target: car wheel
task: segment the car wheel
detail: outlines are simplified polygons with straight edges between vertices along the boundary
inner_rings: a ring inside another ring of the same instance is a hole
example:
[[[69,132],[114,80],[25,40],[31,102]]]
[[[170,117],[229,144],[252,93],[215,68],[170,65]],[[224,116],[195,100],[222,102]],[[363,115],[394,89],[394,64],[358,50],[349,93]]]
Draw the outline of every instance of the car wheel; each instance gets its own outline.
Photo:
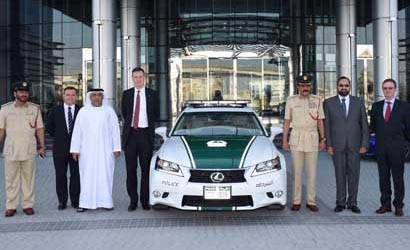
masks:
[[[152,206],[153,209],[158,211],[169,210],[169,206],[164,205],[160,204],[157,204]]]
[[[285,205],[277,204],[273,204],[266,207],[268,210],[283,210],[285,207]]]

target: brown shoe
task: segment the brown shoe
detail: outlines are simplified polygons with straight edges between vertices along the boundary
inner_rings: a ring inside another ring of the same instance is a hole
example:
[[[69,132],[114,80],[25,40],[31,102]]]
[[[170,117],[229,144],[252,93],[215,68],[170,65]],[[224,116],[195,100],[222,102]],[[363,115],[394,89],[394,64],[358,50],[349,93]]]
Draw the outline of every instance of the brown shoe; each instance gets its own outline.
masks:
[[[381,206],[380,208],[375,211],[375,213],[379,214],[383,214],[387,212],[391,212],[392,210],[393,209],[389,208]]]
[[[34,212],[33,208],[27,208],[23,209],[23,212],[27,215],[33,215],[34,213]]]
[[[404,215],[403,210],[402,208],[396,208],[395,212],[395,216],[396,216],[400,217]]]
[[[317,206],[316,205],[308,204],[307,203],[306,207],[313,212],[318,212],[319,210]]]
[[[293,204],[291,208],[292,211],[299,211],[301,206],[300,204]]]
[[[11,217],[15,215],[16,211],[15,209],[7,209],[5,213],[5,217]]]

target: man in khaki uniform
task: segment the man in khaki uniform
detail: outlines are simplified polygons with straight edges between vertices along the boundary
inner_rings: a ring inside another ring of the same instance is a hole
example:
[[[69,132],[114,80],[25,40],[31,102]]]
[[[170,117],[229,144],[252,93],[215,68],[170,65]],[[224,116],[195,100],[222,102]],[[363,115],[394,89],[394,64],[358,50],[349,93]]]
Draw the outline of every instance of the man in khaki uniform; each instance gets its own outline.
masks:
[[[0,112],[0,143],[6,134],[5,144],[3,151],[5,163],[6,207],[5,217],[10,217],[15,215],[19,201],[20,185],[22,193],[22,202],[23,212],[29,215],[33,214],[35,178],[35,156],[37,153],[37,147],[36,136],[40,145],[38,153],[41,158],[45,157],[43,122],[39,106],[28,101],[29,91],[29,85],[25,82],[17,84],[14,93],[15,101],[2,105]]]
[[[316,202],[316,176],[318,152],[325,149],[324,125],[323,121],[324,117],[323,104],[321,97],[314,95],[310,95],[311,87],[311,81],[309,75],[304,74],[298,80],[298,89],[299,95],[290,96],[287,101],[285,112],[285,120],[283,128],[283,149],[287,151],[291,150],[293,165],[293,179],[292,183],[293,193],[293,200],[292,211],[299,211],[301,205],[302,175],[304,163],[306,163],[307,185],[307,203],[306,207],[312,211],[317,213],[318,209]],[[292,129],[289,144],[288,137],[289,127],[292,122]]]

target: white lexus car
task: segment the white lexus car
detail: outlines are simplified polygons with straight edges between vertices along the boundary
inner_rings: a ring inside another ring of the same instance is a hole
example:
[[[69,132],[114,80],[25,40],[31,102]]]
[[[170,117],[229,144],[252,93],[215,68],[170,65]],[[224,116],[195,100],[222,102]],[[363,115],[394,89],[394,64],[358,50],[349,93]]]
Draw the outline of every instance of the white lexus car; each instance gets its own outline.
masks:
[[[250,210],[264,207],[282,209],[286,203],[286,165],[284,157],[276,148],[273,143],[273,137],[282,132],[282,128],[272,127],[270,135],[265,130],[254,111],[243,103],[235,102],[191,102],[178,118],[175,125],[167,135],[165,127],[156,128],[156,133],[162,136],[164,141],[161,147],[154,155],[151,162],[150,179],[150,203],[154,208],[161,209],[172,207],[185,210]]]

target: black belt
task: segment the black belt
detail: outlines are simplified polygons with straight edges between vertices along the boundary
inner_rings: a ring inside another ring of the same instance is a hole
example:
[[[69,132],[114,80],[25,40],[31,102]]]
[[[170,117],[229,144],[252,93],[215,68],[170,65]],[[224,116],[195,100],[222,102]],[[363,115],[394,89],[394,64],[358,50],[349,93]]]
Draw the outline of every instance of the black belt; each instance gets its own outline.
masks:
[[[148,127],[144,128],[140,128],[134,129],[136,128],[132,127],[132,130],[136,132],[138,131],[142,132],[142,131],[146,132],[144,131],[149,131],[149,128]]]

